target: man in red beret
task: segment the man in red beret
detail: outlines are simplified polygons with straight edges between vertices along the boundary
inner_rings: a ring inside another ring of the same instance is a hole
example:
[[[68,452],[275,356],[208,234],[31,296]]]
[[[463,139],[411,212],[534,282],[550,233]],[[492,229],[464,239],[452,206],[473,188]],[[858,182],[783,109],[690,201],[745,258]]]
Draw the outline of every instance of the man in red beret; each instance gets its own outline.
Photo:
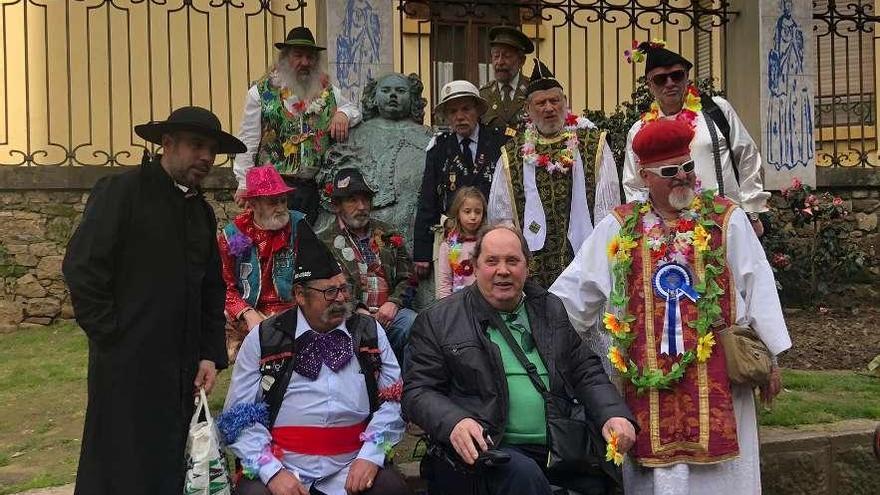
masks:
[[[624,483],[627,493],[675,493],[760,494],[760,467],[753,387],[760,386],[763,398],[769,402],[782,388],[774,357],[791,346],[769,264],[745,212],[731,200],[696,187],[695,168],[690,149],[694,131],[687,123],[674,120],[659,120],[643,126],[633,140],[633,151],[638,155],[639,175],[648,188],[648,197],[618,207],[598,224],[573,261],[550,289],[561,298],[574,325],[608,360],[609,371],[622,381],[626,402],[642,428],[624,466]],[[753,381],[738,380],[727,362],[726,345],[733,330],[750,333],[766,357],[766,370]],[[595,328],[601,320],[605,331]]]

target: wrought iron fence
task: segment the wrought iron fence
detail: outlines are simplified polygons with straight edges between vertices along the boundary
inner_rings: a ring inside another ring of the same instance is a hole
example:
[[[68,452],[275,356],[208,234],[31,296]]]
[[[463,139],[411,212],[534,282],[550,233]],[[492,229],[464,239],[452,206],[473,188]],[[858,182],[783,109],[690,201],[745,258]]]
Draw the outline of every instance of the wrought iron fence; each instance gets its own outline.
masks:
[[[259,77],[274,58],[272,42],[283,38],[288,28],[305,24],[314,13],[304,0],[0,0],[0,27],[3,31],[0,61],[3,78],[0,82],[0,115],[0,165],[129,165],[139,163],[143,142],[132,133],[133,124],[164,119],[173,107],[194,104],[210,108],[221,118],[224,128],[235,129],[250,81]]]
[[[874,11],[874,0],[849,0],[845,2],[830,0],[813,0],[814,33],[816,37],[817,69],[817,80],[815,101],[817,165],[827,167],[880,167],[878,153],[876,80],[877,70],[875,25],[880,18]]]
[[[664,39],[671,48],[694,60],[699,77],[713,77],[721,88],[724,83],[724,28],[731,16],[727,1],[685,0],[522,0],[514,1],[486,0],[397,0],[400,29],[398,66],[421,75],[433,98],[444,83],[453,78],[464,78],[483,83],[491,79],[487,27],[500,24],[520,26],[536,45],[534,56],[548,65],[565,87],[573,108],[612,111],[621,103],[629,100],[641,69],[624,62],[623,51],[632,47],[633,40]],[[532,67],[529,61],[524,69],[527,76]]]

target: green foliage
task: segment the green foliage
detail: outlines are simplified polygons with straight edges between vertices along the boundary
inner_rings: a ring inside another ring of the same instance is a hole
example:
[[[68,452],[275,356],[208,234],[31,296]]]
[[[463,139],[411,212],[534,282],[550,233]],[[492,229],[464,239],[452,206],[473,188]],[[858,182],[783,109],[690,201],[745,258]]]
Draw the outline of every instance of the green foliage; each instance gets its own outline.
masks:
[[[14,262],[14,257],[10,255],[6,247],[2,244],[0,244],[0,278],[17,278],[23,275],[28,271],[27,267],[19,265]]]
[[[764,426],[789,426],[835,422],[850,419],[880,419],[880,379],[861,375],[848,371],[811,371],[782,369],[784,391],[778,396],[771,410],[760,412],[760,423]]]
[[[813,305],[830,295],[840,293],[850,281],[866,273],[867,254],[848,236],[852,228],[846,219],[849,213],[843,200],[826,192],[820,194],[795,178],[790,188],[783,190],[779,196],[774,196],[774,206],[769,213],[772,227],[762,240],[767,257],[775,274],[783,302],[788,305]]]

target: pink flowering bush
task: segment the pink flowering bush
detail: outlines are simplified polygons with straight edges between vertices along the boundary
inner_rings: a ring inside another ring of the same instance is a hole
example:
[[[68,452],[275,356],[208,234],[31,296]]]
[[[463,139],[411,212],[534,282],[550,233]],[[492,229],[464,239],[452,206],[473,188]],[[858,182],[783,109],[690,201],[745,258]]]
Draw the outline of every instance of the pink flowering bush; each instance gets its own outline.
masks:
[[[852,227],[846,220],[849,214],[845,200],[826,192],[818,193],[795,177],[790,187],[781,191],[781,195],[774,199],[770,214],[772,226],[762,240],[768,260],[775,274],[784,304],[803,304],[814,305],[827,296],[841,293],[848,283],[865,272],[866,254],[848,237]]]

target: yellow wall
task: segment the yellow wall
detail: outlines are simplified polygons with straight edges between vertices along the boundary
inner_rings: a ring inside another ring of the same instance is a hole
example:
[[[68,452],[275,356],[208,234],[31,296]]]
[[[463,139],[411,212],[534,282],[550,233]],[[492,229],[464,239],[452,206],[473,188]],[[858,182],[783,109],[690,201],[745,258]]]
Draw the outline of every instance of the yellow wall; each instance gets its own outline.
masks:
[[[28,153],[35,164],[133,164],[139,161],[144,143],[133,133],[132,126],[152,119],[163,120],[173,107],[194,104],[212,108],[228,131],[237,132],[248,83],[261,76],[276,53],[271,43],[282,39],[288,29],[303,22],[322,37],[318,28],[318,2],[310,1],[303,10],[287,11],[284,7],[296,0],[272,0],[273,14],[260,12],[260,0],[240,0],[244,8],[210,7],[210,0],[193,0],[193,8],[182,7],[182,0],[168,0],[165,5],[135,0],[48,1],[45,6],[26,0],[0,8],[0,21],[7,43],[0,59],[0,68],[7,77],[0,79],[0,133],[0,164],[20,164]],[[689,58],[693,57],[693,33],[687,19],[680,19],[687,32],[673,26],[652,26],[649,17],[640,17],[640,28],[623,27],[628,21],[623,15],[602,24],[586,18],[586,13],[578,14],[574,22],[589,27],[567,26],[561,11],[548,11],[551,17],[537,26],[526,26],[526,33],[538,40],[536,54],[548,64],[569,92],[573,110],[600,109],[612,111],[620,102],[629,100],[634,78],[643,71],[643,66],[628,66],[621,55],[634,39],[663,38]],[[394,1],[394,65],[404,72],[419,72],[425,80],[426,98],[431,102],[429,23],[404,18],[403,27]],[[720,58],[721,40],[716,36],[714,53]],[[714,66],[720,80],[722,63],[718,57]],[[400,68],[401,49],[406,57]],[[684,6],[691,0],[676,0]]]

